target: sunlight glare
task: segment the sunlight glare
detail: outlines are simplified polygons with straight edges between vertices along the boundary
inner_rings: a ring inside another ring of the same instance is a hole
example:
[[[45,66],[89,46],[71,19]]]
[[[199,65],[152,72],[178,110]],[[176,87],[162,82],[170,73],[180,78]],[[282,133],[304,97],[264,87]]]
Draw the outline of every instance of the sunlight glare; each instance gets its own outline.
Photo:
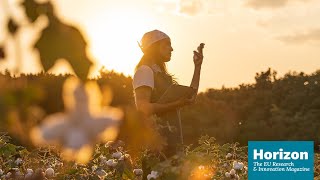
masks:
[[[140,40],[144,32],[148,30],[148,26],[150,26],[148,16],[139,12],[128,9],[124,9],[121,11],[112,11],[104,14],[103,17],[96,18],[96,20],[103,19],[103,23],[97,21],[92,23],[88,30],[90,39],[90,50],[93,56],[97,61],[100,65],[104,66],[109,70],[113,69],[118,72],[121,72],[127,75],[133,75],[135,65],[137,64],[141,57],[142,53],[138,46],[137,41],[141,41]]]

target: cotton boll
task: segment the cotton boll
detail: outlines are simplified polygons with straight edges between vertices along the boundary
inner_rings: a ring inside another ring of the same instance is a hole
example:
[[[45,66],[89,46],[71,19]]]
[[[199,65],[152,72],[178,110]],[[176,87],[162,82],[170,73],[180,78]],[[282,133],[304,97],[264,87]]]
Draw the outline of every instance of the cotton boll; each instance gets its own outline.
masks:
[[[131,161],[131,156],[128,154],[124,154],[126,155],[123,155],[117,160],[121,161],[126,159],[127,160]]]
[[[237,162],[235,161],[233,161],[233,169],[237,164]]]
[[[47,168],[45,172],[45,177],[50,178],[54,177],[55,173],[53,168]]]
[[[32,176],[33,178],[33,173],[34,173],[32,169],[27,169],[27,172],[25,176],[25,179],[28,180],[30,179],[31,180]]]
[[[36,168],[34,175],[33,174],[34,177],[32,178],[37,179],[45,179],[45,174],[43,169],[42,168],[38,168],[37,170]]]
[[[151,171],[151,172],[147,177],[148,180],[155,179],[159,178],[157,177],[159,176],[157,171]]]
[[[107,141],[107,143],[105,143],[105,147],[107,148],[111,147],[114,142],[112,141]]]
[[[238,167],[241,171],[244,167],[244,164],[241,162],[239,164],[238,162]]]
[[[101,160],[100,164],[101,166],[106,165],[107,165],[108,160],[106,159],[102,159],[104,160]]]
[[[226,159],[228,159],[232,157],[233,155],[230,153],[229,152],[226,156]]]
[[[34,173],[33,170],[28,168],[27,171],[27,175],[29,173],[33,174]]]
[[[106,163],[107,166],[112,166],[113,162],[113,159],[109,159]]]
[[[102,169],[97,169],[95,172],[95,174],[99,176],[99,177],[103,177],[107,176],[107,173]]]
[[[235,175],[236,171],[233,169],[230,170],[230,175]]]
[[[244,164],[240,162],[241,163],[234,161],[233,164],[233,169],[238,170],[242,170],[244,166]]]
[[[56,166],[61,167],[63,167],[63,162],[61,162],[57,161],[56,164]]]
[[[23,160],[21,158],[18,158],[15,160],[15,164],[18,166],[22,164]]]
[[[19,171],[21,170],[17,170],[15,173],[16,180],[17,179],[23,179],[24,178],[24,174]]]
[[[104,156],[101,156],[99,157],[101,162],[106,161],[108,159]]]
[[[113,159],[109,159],[106,163],[108,166],[113,167],[117,166],[118,162],[117,162]]]
[[[10,172],[8,172],[5,177],[6,178],[8,179],[11,178],[12,173]]]
[[[93,172],[97,170],[98,167],[95,165],[91,167],[91,169]]]
[[[116,152],[112,154],[112,157],[118,159],[122,156],[122,153],[120,152]]]
[[[141,176],[143,174],[143,170],[141,169],[134,169],[133,172],[136,176]]]

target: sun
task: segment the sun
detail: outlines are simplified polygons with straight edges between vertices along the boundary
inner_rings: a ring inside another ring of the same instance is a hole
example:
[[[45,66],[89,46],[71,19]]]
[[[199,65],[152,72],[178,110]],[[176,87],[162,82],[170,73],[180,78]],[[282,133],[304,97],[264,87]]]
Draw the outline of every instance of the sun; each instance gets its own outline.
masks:
[[[113,69],[114,70],[123,73],[127,75],[133,75],[135,66],[141,58],[142,54],[141,50],[139,48],[137,41],[141,41],[140,40],[144,32],[149,31],[152,25],[150,18],[149,19],[147,15],[135,10],[127,9],[123,8],[120,10],[118,9],[101,14],[97,17],[93,17],[88,29],[89,38],[90,46],[89,50],[91,54],[98,63],[102,66],[109,70]]]

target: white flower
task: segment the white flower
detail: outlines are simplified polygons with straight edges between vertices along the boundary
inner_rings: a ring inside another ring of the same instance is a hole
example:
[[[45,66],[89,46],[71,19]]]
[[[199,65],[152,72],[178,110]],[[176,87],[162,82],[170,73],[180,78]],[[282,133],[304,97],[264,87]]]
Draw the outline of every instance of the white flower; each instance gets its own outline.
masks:
[[[231,176],[235,175],[236,171],[233,169],[230,170],[230,175],[233,175]]]
[[[23,160],[21,158],[18,158],[15,160],[15,164],[18,165],[22,164]]]
[[[153,179],[157,179],[158,177],[159,176],[157,171],[151,171],[151,172],[147,177],[148,180],[151,180],[153,177]]]
[[[106,163],[107,165],[111,167],[114,167],[119,163],[113,159],[109,159]]]
[[[245,165],[241,162],[238,162],[234,161],[233,164],[233,169],[238,170],[242,170],[244,166]]]
[[[32,141],[36,144],[59,144],[62,148],[62,156],[68,160],[74,160],[80,163],[85,163],[89,161],[92,154],[94,145],[97,141],[104,140],[112,140],[116,138],[118,131],[119,119],[121,119],[123,114],[119,109],[110,108],[106,109],[102,109],[101,105],[102,97],[100,89],[96,82],[89,82],[84,85],[79,80],[72,78],[68,78],[64,84],[63,91],[63,99],[66,109],[64,113],[58,113],[47,116],[43,121],[44,122],[40,127],[34,128],[31,132]]]
[[[227,167],[228,165],[229,164],[225,163],[224,162],[223,167]]]
[[[228,159],[232,157],[232,155],[233,154],[229,153],[226,155],[226,159]]]
[[[53,168],[47,168],[45,172],[45,176],[48,178],[50,178],[54,177],[55,173]]]
[[[102,169],[97,169],[99,170],[95,171],[95,174],[99,176],[99,177],[103,177],[107,176],[107,173]]]
[[[2,169],[0,169],[0,176],[4,174],[2,173],[4,173]]]
[[[226,172],[225,175],[227,178],[230,178],[231,176],[229,172]]]
[[[122,153],[120,152],[116,152],[112,154],[112,157],[118,159],[122,156]]]
[[[141,176],[143,174],[143,170],[141,169],[134,169],[133,172],[136,176]]]

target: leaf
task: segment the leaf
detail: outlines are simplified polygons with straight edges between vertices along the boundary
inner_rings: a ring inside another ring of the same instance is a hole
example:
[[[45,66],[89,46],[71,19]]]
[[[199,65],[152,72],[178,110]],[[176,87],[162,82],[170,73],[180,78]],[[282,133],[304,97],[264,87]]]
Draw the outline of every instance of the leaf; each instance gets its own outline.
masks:
[[[130,179],[134,179],[135,176],[132,170],[131,169],[127,169],[127,167],[124,171],[123,178],[126,179],[124,178]]]
[[[0,148],[0,155],[1,155],[8,158],[10,155],[11,157],[11,155],[16,153],[16,146],[12,144],[9,143],[4,146]]]
[[[20,4],[25,8],[25,12],[28,18],[31,22],[35,22],[37,18],[38,18],[40,14],[39,15],[38,9],[40,5],[40,4],[33,0],[25,0]]]
[[[68,169],[66,172],[66,174],[73,175],[78,173],[80,171],[77,169]]]
[[[48,71],[55,63],[59,59],[64,59],[68,61],[72,67],[77,76],[82,80],[86,80],[90,67],[92,63],[87,56],[86,52],[86,48],[87,44],[83,36],[77,28],[67,25],[63,23],[55,17],[50,17],[49,20],[50,21],[49,26],[45,28],[39,40],[36,42],[35,47],[39,50],[41,62],[45,71]]]

